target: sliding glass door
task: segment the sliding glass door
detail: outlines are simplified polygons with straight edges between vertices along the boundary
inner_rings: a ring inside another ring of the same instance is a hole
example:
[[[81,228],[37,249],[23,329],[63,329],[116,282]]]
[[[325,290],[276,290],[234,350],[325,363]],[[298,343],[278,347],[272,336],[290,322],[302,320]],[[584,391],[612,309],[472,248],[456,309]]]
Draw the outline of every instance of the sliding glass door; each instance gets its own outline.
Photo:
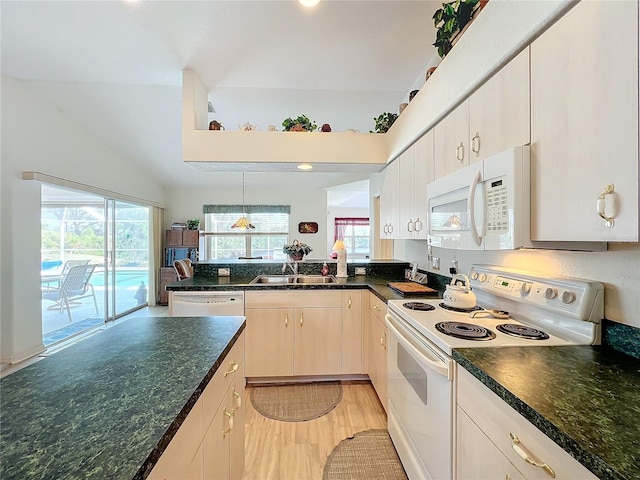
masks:
[[[42,259],[41,276],[43,333],[46,346],[146,306],[149,281],[150,235],[150,208],[123,202],[113,199],[44,185],[42,189],[41,222],[41,253]],[[72,278],[69,274],[72,266],[88,265],[91,272],[85,282],[68,295],[64,287],[71,284]]]
[[[149,208],[110,199],[105,200],[107,225],[106,231],[105,254],[106,263],[105,276],[105,298],[106,318],[110,320],[122,316],[147,304],[147,299],[149,280],[149,251],[150,247],[149,234]]]

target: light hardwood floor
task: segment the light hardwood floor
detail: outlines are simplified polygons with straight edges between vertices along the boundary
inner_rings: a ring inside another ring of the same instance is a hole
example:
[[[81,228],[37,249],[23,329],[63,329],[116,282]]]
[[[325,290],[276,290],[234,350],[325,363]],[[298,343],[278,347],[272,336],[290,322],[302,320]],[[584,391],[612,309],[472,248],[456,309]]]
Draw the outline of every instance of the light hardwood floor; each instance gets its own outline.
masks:
[[[387,428],[387,417],[371,385],[367,382],[343,382],[343,396],[339,405],[327,415],[310,421],[302,422],[282,422],[269,419],[256,412],[249,399],[251,387],[247,385],[245,403],[247,407],[245,414],[245,450],[246,454],[244,480],[320,480],[326,459],[337,444],[343,439],[363,430]]]

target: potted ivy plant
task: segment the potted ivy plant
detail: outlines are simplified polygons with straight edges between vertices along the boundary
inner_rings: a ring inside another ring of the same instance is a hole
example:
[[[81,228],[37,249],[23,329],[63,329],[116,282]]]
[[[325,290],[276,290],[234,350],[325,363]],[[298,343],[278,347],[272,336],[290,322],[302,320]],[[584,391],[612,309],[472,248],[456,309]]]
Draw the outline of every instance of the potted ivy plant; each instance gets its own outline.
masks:
[[[317,129],[317,124],[313,121],[310,120],[307,116],[303,114],[294,119],[290,117],[285,119],[282,123],[283,131],[313,131]]]
[[[391,127],[398,117],[398,114],[387,112],[381,114],[377,117],[374,117],[375,125],[375,130],[369,132],[371,133],[386,133]]]
[[[477,10],[480,5],[479,0],[455,0],[443,3],[441,8],[436,11],[433,16],[434,25],[437,29],[436,34],[436,40],[433,44],[437,49],[439,55],[442,59],[450,52],[457,37],[464,28],[472,19]]]
[[[303,259],[304,255],[306,255],[312,251],[312,248],[306,244],[302,243],[295,239],[292,244],[285,244],[282,251],[289,256],[291,260],[295,261],[299,261]]]
[[[189,219],[191,220],[187,220],[186,225],[187,223],[187,229],[190,230],[198,230],[200,221],[199,219]]]

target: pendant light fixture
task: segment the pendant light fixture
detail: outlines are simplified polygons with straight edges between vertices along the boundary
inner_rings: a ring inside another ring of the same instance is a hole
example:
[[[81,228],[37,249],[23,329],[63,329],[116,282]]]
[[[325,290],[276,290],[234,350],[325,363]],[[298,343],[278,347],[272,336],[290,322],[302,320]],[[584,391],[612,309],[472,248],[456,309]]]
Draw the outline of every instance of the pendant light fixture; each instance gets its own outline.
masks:
[[[252,229],[256,228],[253,225],[246,216],[245,211],[245,174],[243,171],[242,176],[242,215],[230,228]]]

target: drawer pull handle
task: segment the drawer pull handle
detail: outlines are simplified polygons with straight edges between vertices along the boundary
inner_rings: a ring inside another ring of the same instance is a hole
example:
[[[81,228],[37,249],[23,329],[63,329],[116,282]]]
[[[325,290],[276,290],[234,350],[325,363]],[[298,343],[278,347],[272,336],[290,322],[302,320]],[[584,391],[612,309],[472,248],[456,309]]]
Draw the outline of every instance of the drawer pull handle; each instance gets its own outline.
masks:
[[[288,321],[289,321],[288,317],[288,313],[286,313],[285,316],[284,323],[285,327],[288,327]]]
[[[548,464],[539,462],[532,458],[521,444],[520,440],[515,434],[510,432],[511,441],[513,450],[525,461],[531,465],[543,469],[546,474],[555,479],[555,472]]]
[[[227,411],[226,407],[224,407],[223,412],[226,417],[228,417],[228,429],[223,429],[223,438],[226,438],[226,435],[230,433],[232,431],[233,427],[233,413]]]
[[[348,295],[348,309],[351,309],[352,305],[352,300],[351,295]]]
[[[234,388],[233,391],[233,395],[236,406],[236,407],[232,409],[232,413],[235,413],[242,405],[242,399],[240,394]]]
[[[479,157],[480,143],[480,139],[479,132],[476,132],[475,136],[472,139],[472,150],[475,154],[476,157]]]
[[[225,377],[234,373],[239,369],[239,364],[235,363],[236,362],[231,362],[231,369],[224,374]]]
[[[604,192],[600,194],[597,200],[597,212],[601,218],[605,220],[605,226],[608,228],[612,228],[615,224],[614,219],[615,215],[608,216],[605,212],[605,205],[606,201],[605,199],[607,195],[612,195],[612,199],[613,197],[615,186],[610,183],[605,186]]]
[[[301,327],[303,327],[303,315],[301,312],[299,320],[300,326]]]

